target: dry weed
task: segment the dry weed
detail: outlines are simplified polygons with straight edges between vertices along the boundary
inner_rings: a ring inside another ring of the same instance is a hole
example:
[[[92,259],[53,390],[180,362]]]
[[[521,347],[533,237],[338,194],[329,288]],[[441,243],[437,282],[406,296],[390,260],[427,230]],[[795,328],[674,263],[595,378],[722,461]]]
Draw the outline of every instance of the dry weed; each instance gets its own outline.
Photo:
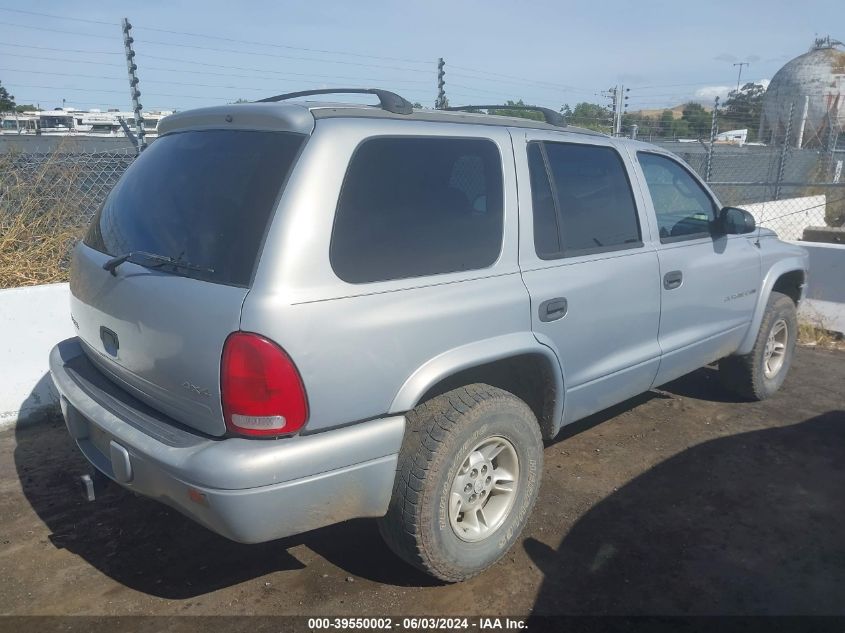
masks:
[[[85,197],[79,187],[80,167],[65,159],[69,155],[57,152],[36,165],[17,154],[11,153],[0,156],[0,288],[4,288],[66,281],[70,252],[74,245],[82,236],[90,214]]]

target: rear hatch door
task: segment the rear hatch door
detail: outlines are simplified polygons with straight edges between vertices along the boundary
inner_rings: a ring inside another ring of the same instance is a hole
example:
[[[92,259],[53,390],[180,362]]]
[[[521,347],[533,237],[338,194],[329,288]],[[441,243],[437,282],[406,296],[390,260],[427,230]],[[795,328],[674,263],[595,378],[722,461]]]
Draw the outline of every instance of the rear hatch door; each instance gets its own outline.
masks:
[[[72,315],[88,356],[107,376],[150,405],[185,424],[211,435],[222,435],[226,430],[220,402],[220,360],[225,339],[239,327],[242,306],[251,283],[268,226],[286,179],[307,136],[292,132],[211,129],[174,132],[157,139],[128,169],[93,220],[83,243],[74,252],[71,275]],[[109,272],[103,265],[121,255],[129,258]]]

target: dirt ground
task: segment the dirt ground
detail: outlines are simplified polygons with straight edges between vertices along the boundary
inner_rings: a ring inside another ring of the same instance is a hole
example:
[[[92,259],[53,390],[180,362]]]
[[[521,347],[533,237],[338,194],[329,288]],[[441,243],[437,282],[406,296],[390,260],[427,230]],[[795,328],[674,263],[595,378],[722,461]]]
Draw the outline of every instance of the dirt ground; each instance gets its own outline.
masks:
[[[354,521],[272,543],[248,547],[228,542],[163,506],[114,487],[92,505],[81,500],[73,477],[87,469],[59,421],[0,434],[0,614],[181,614],[482,615],[575,614],[845,614],[845,353],[801,348],[783,390],[764,404],[738,402],[720,387],[714,369],[707,368],[568,428],[545,449],[545,471],[538,504],[521,540],[499,565],[463,585],[439,585],[397,559],[382,543],[373,520]]]

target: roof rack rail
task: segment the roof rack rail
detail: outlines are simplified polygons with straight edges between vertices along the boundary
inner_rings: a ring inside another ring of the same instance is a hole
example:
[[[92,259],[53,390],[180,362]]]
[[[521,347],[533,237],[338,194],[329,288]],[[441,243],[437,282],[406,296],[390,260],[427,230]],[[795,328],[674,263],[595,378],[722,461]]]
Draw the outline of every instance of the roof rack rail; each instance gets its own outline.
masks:
[[[413,109],[412,104],[398,94],[385,90],[370,88],[338,88],[334,89],[317,89],[283,94],[258,100],[258,102],[275,102],[307,96],[327,94],[371,94],[376,95],[379,99],[381,108],[389,112],[397,114],[411,114]]]
[[[521,105],[466,105],[464,106],[457,106],[442,108],[448,111],[463,111],[499,109],[504,110],[520,110],[535,111],[542,114],[546,123],[560,127],[566,127],[566,122],[564,117],[559,113],[551,109],[539,106]]]

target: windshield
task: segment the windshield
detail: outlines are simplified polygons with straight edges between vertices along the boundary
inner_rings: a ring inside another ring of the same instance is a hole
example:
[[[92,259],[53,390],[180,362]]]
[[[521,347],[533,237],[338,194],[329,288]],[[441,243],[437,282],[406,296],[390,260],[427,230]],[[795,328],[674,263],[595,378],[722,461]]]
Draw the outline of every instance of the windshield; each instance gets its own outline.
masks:
[[[157,270],[212,282],[245,287],[250,284],[265,231],[278,195],[305,137],[299,134],[280,132],[211,130],[174,133],[157,139],[130,167],[109,195],[92,222],[85,240],[86,245],[112,256],[119,256],[134,251],[143,251],[195,264],[197,270],[171,266],[156,266]]]

